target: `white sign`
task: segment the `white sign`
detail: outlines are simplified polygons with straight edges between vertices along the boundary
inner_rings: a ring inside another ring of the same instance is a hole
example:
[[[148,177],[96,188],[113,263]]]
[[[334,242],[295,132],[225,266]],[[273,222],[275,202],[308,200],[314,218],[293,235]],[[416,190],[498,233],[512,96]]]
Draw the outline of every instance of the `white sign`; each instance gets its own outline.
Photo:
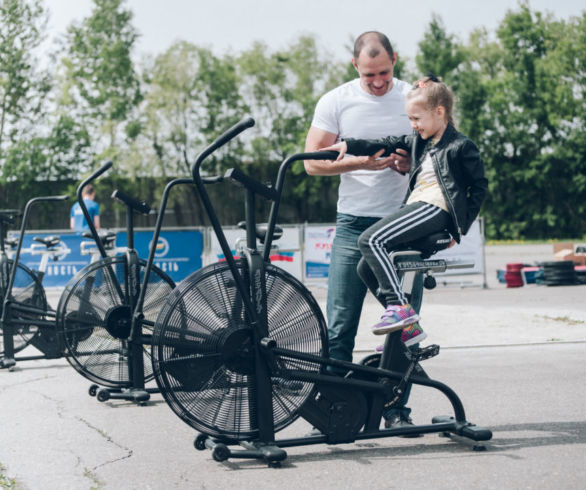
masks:
[[[290,227],[282,226],[283,230],[283,235],[277,240],[273,242],[271,249],[270,258],[271,263],[285,270],[301,281],[302,279],[302,263],[299,228],[294,226]],[[239,258],[238,249],[240,245],[246,246],[246,231],[236,227],[227,227],[223,229],[227,241],[235,258]],[[211,250],[208,263],[226,260],[213,229],[211,229]],[[256,246],[261,247],[261,245],[258,241]]]
[[[463,269],[453,269],[447,271],[441,275],[483,274],[484,270],[484,244],[483,235],[481,231],[481,225],[479,220],[475,220],[467,234],[461,238],[461,242],[448,249],[443,250],[434,255],[433,258],[462,261],[474,263],[474,267]]]
[[[324,278],[328,277],[329,266],[333,241],[335,234],[335,225],[315,226],[307,225],[305,228],[304,252],[305,270],[305,279]]]
[[[335,225],[324,225],[318,226],[306,225],[305,230],[305,243],[304,247],[305,279],[327,278],[333,241],[335,234]],[[433,258],[455,261],[461,261],[473,263],[474,267],[463,269],[456,269],[443,273],[445,275],[484,274],[484,240],[480,220],[475,220],[466,236],[462,237],[461,242],[448,249],[443,250],[434,255]]]

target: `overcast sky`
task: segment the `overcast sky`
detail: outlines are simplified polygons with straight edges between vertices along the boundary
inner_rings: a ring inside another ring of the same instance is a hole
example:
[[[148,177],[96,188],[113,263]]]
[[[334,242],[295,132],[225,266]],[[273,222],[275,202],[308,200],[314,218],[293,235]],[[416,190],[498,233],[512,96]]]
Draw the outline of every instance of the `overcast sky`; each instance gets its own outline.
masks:
[[[210,49],[220,56],[230,50],[241,51],[250,48],[253,42],[260,39],[275,49],[284,49],[302,34],[312,33],[316,36],[321,47],[329,52],[337,59],[345,61],[351,57],[347,48],[351,38],[367,30],[377,30],[388,34],[398,54],[413,59],[419,43],[434,11],[441,16],[449,34],[455,34],[465,42],[471,29],[483,26],[493,33],[508,9],[517,9],[519,0],[491,0],[478,2],[471,0],[418,0],[412,1],[369,0],[127,0],[127,5],[134,13],[134,24],[141,35],[137,48],[137,56],[143,53],[160,54],[179,38]],[[89,0],[44,0],[51,14],[49,25],[50,38],[62,35],[71,21],[78,21],[90,14],[93,2]],[[567,19],[571,16],[580,15],[586,8],[584,0],[530,0],[531,9],[551,13],[558,19]]]

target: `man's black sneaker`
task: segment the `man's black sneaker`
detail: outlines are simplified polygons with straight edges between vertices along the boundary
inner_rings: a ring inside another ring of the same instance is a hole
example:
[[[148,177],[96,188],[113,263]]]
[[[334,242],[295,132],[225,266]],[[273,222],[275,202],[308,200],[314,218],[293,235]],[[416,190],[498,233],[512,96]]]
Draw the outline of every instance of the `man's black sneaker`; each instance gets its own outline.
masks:
[[[387,419],[385,419],[385,428],[400,428],[405,427],[414,426],[410,417],[403,417],[399,414],[393,414]],[[407,438],[415,438],[424,436],[420,433],[414,433],[410,434],[406,434],[401,436]]]

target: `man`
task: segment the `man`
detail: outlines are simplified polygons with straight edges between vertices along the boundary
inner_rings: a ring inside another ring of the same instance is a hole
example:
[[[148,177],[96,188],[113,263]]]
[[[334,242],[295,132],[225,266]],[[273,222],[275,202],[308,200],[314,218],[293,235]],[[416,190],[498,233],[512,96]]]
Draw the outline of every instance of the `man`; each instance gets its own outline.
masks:
[[[85,205],[97,231],[100,229],[100,223],[99,206],[97,202],[95,202],[95,191],[93,186],[89,184],[82,190],[82,197]],[[78,202],[76,202],[72,207],[70,213],[70,228],[75,231],[80,232],[85,231],[90,229],[82,210]]]
[[[384,159],[348,155],[340,161],[316,160],[305,161],[306,172],[310,175],[340,175],[337,209],[336,233],[332,250],[328,281],[327,314],[330,357],[351,362],[366,287],[357,274],[356,268],[361,256],[357,241],[360,234],[382,217],[388,215],[400,207],[407,191],[409,164],[409,154],[399,149],[400,154],[392,154]],[[312,123],[306,138],[305,152],[312,152],[331,145],[347,137],[368,139],[408,134],[412,131],[405,109],[405,97],[411,85],[393,77],[393,72],[397,57],[387,37],[379,32],[369,31],[359,36],[355,42],[352,62],[360,78],[344,84],[325,94],[318,102]],[[387,427],[408,424],[410,409],[405,407],[385,414]]]

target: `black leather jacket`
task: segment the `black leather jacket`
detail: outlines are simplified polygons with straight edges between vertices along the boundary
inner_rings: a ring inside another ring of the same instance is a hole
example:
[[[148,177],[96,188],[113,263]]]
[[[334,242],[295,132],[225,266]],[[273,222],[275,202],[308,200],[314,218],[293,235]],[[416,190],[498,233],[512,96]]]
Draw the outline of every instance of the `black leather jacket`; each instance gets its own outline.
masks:
[[[466,234],[477,216],[489,185],[484,173],[484,164],[480,157],[478,148],[472,141],[455,129],[452,125],[448,125],[440,141],[429,150],[435,170],[436,176],[452,218],[452,225],[448,231],[458,243],[462,235]],[[426,142],[416,133],[399,137],[387,137],[375,140],[346,139],[348,153],[355,155],[371,155],[384,148],[384,157],[400,148],[410,151],[411,156],[409,188],[405,200],[406,201],[415,184],[415,177],[423,161]]]

